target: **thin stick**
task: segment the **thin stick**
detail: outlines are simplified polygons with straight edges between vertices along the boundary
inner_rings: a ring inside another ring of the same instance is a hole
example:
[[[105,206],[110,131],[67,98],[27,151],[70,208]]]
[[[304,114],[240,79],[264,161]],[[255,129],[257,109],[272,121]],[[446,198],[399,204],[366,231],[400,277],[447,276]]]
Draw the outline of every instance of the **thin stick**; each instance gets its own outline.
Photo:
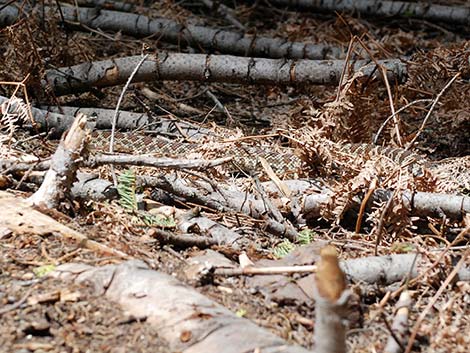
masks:
[[[460,75],[460,71],[451,79],[439,93],[434,100],[434,101],[430,108],[415,136],[414,137],[405,148],[405,150],[409,150],[422,132],[427,122],[430,117],[433,110],[440,98],[443,94],[450,86]]]
[[[377,226],[376,237],[375,245],[374,250],[374,255],[377,256],[378,254],[378,248],[380,244],[382,237],[382,233],[384,222],[384,220],[385,216],[393,202],[393,196],[395,195],[391,194],[382,212]]]
[[[343,68],[338,86],[337,93],[337,97],[336,95],[335,101],[338,101],[340,94],[342,85],[345,80],[346,72],[349,66],[349,60],[354,47],[355,42],[358,38],[358,37],[354,35],[351,39],[349,44],[348,49],[345,60],[344,59],[345,66],[344,64]]]
[[[390,107],[394,122],[395,129],[397,137],[397,141],[400,148],[404,145],[403,144],[400,133],[399,126],[399,119],[396,113],[395,112],[395,108],[393,102],[393,97],[386,73],[386,69],[382,66],[380,66],[380,67],[383,77],[389,98],[390,103]]]
[[[124,95],[128,88],[132,80],[144,62],[148,58],[149,54],[145,54],[139,62],[129,77],[122,91],[118,100],[112,121],[112,125],[110,141],[109,146],[109,152],[113,154],[113,150],[117,120],[120,106],[124,97]],[[112,171],[113,183],[117,188],[117,179],[113,168],[110,170]]]
[[[399,130],[399,126],[398,121],[393,103],[393,97],[386,73],[386,68],[379,64],[378,62],[370,51],[365,44],[361,39],[362,38],[358,38],[358,40],[361,45],[364,49],[369,55],[370,57],[379,68],[384,79],[384,81],[387,91],[388,97],[389,95],[390,106],[392,114],[392,116],[394,120],[395,128],[397,136],[399,147],[403,146]]]
[[[373,144],[377,145],[378,139],[382,131],[388,123],[393,117],[409,107],[416,104],[423,102],[431,102],[434,100],[430,99],[420,99],[411,102],[400,108],[392,114],[391,115],[387,117],[378,130],[374,138],[373,143]]]
[[[394,298],[398,295],[405,289],[409,288],[422,278],[438,265],[443,258],[454,245],[461,241],[470,230],[470,227],[466,227],[459,233],[455,239],[442,250],[438,258],[427,268],[417,276],[406,283],[392,293],[392,298]],[[411,273],[411,268],[410,271]]]
[[[212,10],[214,10],[220,15],[224,16],[226,20],[239,29],[239,30],[246,31],[246,28],[236,19],[234,14],[234,10],[223,4],[222,4],[218,1],[214,2],[210,0],[200,0],[205,6]]]
[[[360,231],[361,226],[363,217],[366,207],[367,204],[371,196],[376,189],[377,184],[377,180],[378,179],[374,178],[371,183],[369,187],[369,189],[364,198],[361,204],[359,212],[357,217],[355,229],[355,233],[359,233]]]
[[[425,308],[421,313],[416,322],[411,333],[406,349],[404,353],[410,353],[419,328],[421,324],[425,317],[436,302],[440,295],[441,295],[457,274],[459,270],[465,262],[465,261],[470,254],[470,248],[468,248],[462,256],[461,258],[454,268],[440,287],[436,293],[433,297],[428,303]]]
[[[286,266],[264,267],[256,267],[234,268],[219,268],[215,269],[214,275],[223,276],[231,276],[254,275],[268,275],[283,274],[306,273],[314,273],[317,269],[317,265],[305,265],[303,266]]]
[[[31,294],[34,288],[34,285],[28,289],[23,297],[18,301],[12,304],[1,309],[0,310],[0,316],[14,310],[18,308],[23,304],[25,303],[28,298]]]

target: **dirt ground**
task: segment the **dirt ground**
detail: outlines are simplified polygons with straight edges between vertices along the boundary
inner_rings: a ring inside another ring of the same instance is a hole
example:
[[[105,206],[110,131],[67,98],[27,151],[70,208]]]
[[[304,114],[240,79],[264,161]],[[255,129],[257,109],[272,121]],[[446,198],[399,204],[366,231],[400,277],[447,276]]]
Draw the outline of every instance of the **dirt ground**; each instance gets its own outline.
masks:
[[[51,278],[39,277],[37,271],[45,266],[69,260],[95,264],[109,263],[113,259],[102,259],[77,247],[78,246],[52,235],[44,238],[34,235],[14,236],[2,238],[2,262],[0,278],[0,294],[2,323],[0,335],[0,352],[7,352],[128,352],[167,352],[165,341],[160,339],[156,328],[125,313],[114,304],[105,298],[96,296],[91,289],[85,286],[75,285]]]

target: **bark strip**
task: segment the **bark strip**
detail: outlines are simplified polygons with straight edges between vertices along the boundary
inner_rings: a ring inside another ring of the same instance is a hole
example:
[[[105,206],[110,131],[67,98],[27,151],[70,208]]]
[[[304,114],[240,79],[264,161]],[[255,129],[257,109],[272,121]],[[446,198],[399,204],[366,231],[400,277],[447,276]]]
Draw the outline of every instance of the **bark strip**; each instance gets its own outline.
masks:
[[[55,208],[59,203],[69,192],[73,182],[75,179],[78,166],[77,162],[85,145],[88,132],[86,125],[87,121],[86,116],[80,114],[76,119],[72,125],[69,132],[64,136],[59,145],[50,162],[50,168],[46,174],[43,182],[40,187],[28,200],[33,205],[43,205],[49,208]]]

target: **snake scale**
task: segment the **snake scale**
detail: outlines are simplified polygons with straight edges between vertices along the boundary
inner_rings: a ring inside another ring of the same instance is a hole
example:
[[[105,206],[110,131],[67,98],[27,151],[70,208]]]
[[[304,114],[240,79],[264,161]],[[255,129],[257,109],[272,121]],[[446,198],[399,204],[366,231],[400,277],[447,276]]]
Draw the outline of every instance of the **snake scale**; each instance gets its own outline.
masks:
[[[168,139],[163,137],[131,132],[117,132],[115,136],[114,151],[119,153],[136,154],[153,154],[160,157],[168,157],[184,159],[197,158],[212,158],[233,157],[230,172],[241,171],[248,174],[262,171],[260,157],[266,161],[277,175],[285,177],[290,177],[294,175],[299,175],[304,164],[293,148],[274,146],[265,146],[251,143],[183,142]],[[470,156],[458,158],[452,158],[436,162],[431,162],[412,152],[399,148],[383,147],[367,144],[345,144],[340,146],[339,152],[353,156],[382,155],[407,168],[413,175],[418,176],[424,174],[423,169],[427,167],[438,179],[439,191],[446,192],[463,192],[468,194],[470,187]],[[92,148],[104,152],[109,151],[110,131],[94,131],[92,137]]]
[[[232,165],[231,172],[241,171],[250,174],[261,169],[260,157],[265,159],[276,174],[287,176],[299,170],[302,165],[301,159],[294,154],[294,149],[283,147],[281,152],[280,148],[259,146],[251,144],[241,143],[227,143],[207,142],[203,143],[197,142],[181,142],[167,139],[163,137],[127,132],[117,132],[115,136],[114,151],[118,153],[137,154],[152,154],[161,157],[168,157],[184,159],[195,158],[215,158],[232,157]],[[104,152],[109,151],[110,132],[106,131],[95,131],[92,135],[91,145],[93,149]]]

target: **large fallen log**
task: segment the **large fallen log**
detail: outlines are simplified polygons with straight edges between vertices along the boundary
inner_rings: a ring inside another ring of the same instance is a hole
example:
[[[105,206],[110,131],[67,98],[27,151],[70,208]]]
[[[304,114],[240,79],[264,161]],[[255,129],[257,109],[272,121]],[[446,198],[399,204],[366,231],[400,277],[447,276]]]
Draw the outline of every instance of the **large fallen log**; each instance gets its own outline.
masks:
[[[59,266],[54,272],[55,277],[71,279],[77,282],[87,282],[93,285],[97,295],[104,295],[111,300],[119,304],[128,312],[136,318],[146,319],[147,324],[158,326],[162,338],[168,341],[171,352],[200,353],[222,352],[227,353],[254,352],[259,351],[272,353],[276,352],[305,353],[310,352],[302,347],[291,345],[267,330],[260,327],[248,320],[237,316],[224,307],[216,303],[170,276],[150,269],[142,261],[130,261],[119,265],[109,265],[99,268],[77,264],[67,264]]]
[[[46,130],[54,136],[59,136],[71,127],[76,115],[80,113],[84,114],[88,116],[87,126],[92,130],[99,129],[111,129],[115,110],[72,107],[46,107],[42,109],[36,108],[19,100],[10,99],[0,95],[0,104],[8,105],[8,113],[13,114],[20,114],[25,106],[30,110],[34,124],[34,128],[38,128],[41,130]],[[159,133],[163,135],[169,134],[186,136],[195,139],[210,135],[211,131],[184,121],[169,118],[152,116],[145,113],[137,113],[120,110],[116,124],[116,128],[127,130],[135,130],[150,127],[154,133]]]
[[[379,0],[341,0],[343,1],[331,0],[273,0],[272,3],[281,6],[294,6],[306,10],[326,12],[356,12],[366,16],[381,17],[391,17],[416,18],[423,19],[432,22],[438,21],[456,24],[466,25],[470,24],[470,9],[467,7],[454,5],[454,6],[435,4],[428,1],[414,2]]]
[[[117,11],[111,11],[96,7],[82,8],[61,3],[60,12],[60,17],[66,24],[84,27],[87,31],[91,29],[125,34],[137,37],[153,37],[157,43],[161,41],[177,44],[180,48],[190,46],[196,49],[204,49],[210,52],[219,52],[233,55],[265,57],[270,58],[321,59],[339,58],[345,54],[342,48],[327,44],[319,44],[296,42],[292,42],[285,39],[242,34],[243,33],[189,24],[183,24],[173,20],[164,18],[153,18],[140,14],[128,13]],[[21,16],[20,11],[14,6],[6,6],[0,14],[0,24],[14,24]],[[44,13],[59,12],[51,7],[46,7]]]
[[[264,85],[269,84],[294,85],[337,85],[340,81],[346,62],[342,60],[296,60],[252,58],[223,55],[188,54],[164,52],[159,52],[143,62],[133,79],[132,83],[169,80],[180,81],[217,82]],[[93,89],[125,84],[127,80],[142,59],[142,56],[130,56],[113,59],[91,62],[85,62],[77,65],[48,70],[41,84],[45,87],[51,87],[56,95],[64,95],[89,91]],[[402,81],[406,74],[406,65],[397,59],[379,61],[379,64],[386,68],[388,80]],[[352,63],[352,70],[361,72],[366,76],[378,76],[375,63],[363,60]]]

